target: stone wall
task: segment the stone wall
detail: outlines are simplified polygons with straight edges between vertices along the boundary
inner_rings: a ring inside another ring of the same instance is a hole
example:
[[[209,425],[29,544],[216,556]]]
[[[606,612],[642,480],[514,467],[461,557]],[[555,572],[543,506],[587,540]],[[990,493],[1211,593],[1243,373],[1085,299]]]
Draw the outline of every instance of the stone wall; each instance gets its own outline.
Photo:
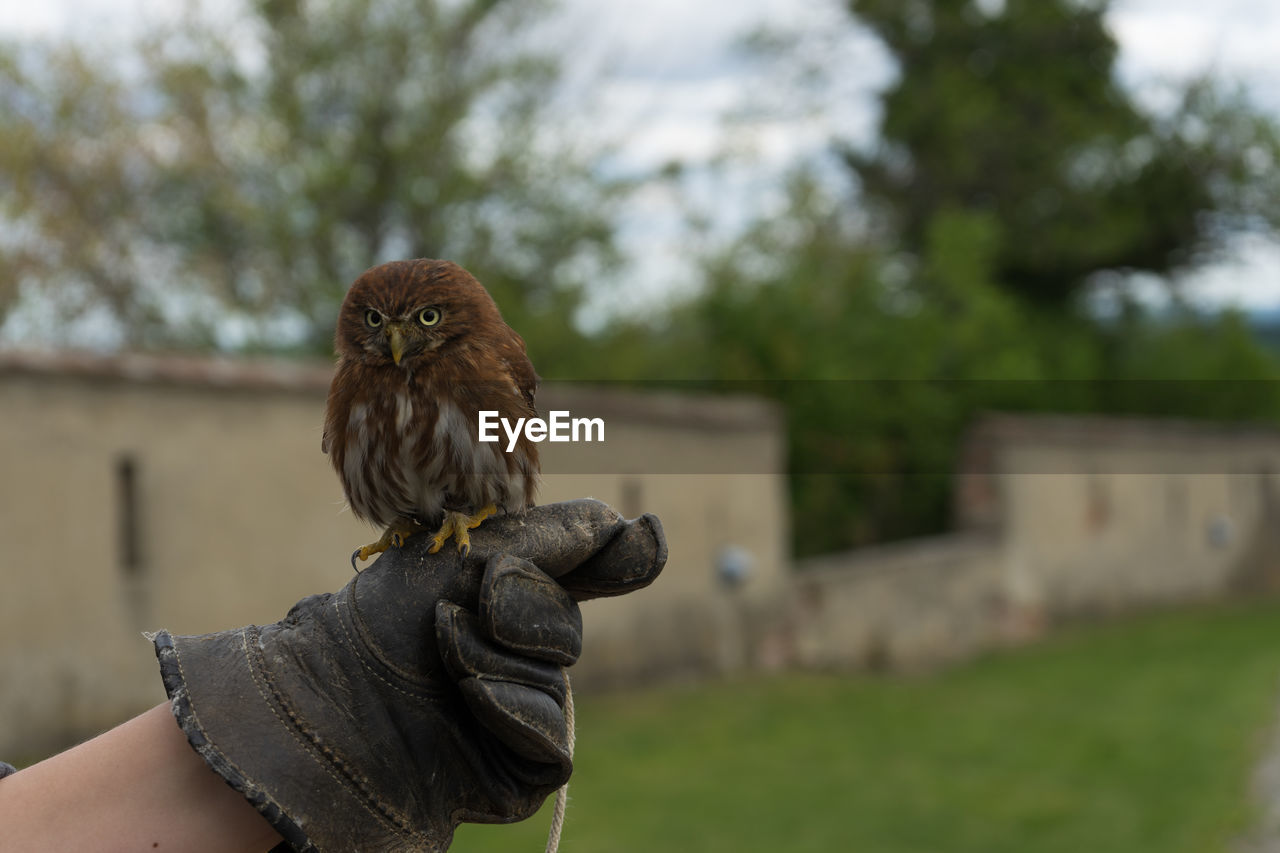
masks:
[[[1006,603],[1002,587],[1003,553],[998,540],[986,533],[957,535],[863,549],[848,554],[805,560],[797,570],[794,582],[795,627],[793,641],[796,661],[804,666],[821,668],[851,666],[876,670],[913,668],[963,658],[996,643],[1006,622]]]
[[[964,658],[991,647],[1033,638],[1058,621],[1232,595],[1275,592],[1280,578],[1280,432],[1250,427],[1131,419],[992,416],[979,421],[968,437],[956,483],[956,534],[801,561],[795,573],[789,614],[765,640],[757,656],[821,667],[910,668]]]
[[[340,485],[319,444],[330,366],[129,356],[109,357],[0,353],[0,672],[0,756],[37,756],[164,700],[153,652],[141,633],[162,628],[191,634],[277,620],[304,595],[337,589],[350,578],[349,553],[377,535],[344,510]],[[543,445],[543,502],[589,496],[609,502],[629,517],[650,511],[662,518],[669,540],[671,560],[658,583],[633,596],[584,604],[586,651],[574,674],[579,684],[631,682],[663,673],[726,671],[742,664],[742,645],[724,640],[734,617],[717,576],[717,562],[727,545],[751,556],[752,572],[735,594],[748,602],[775,601],[788,573],[783,446],[779,413],[762,401],[549,386],[539,393],[539,405],[606,419],[605,445]]]
[[[608,441],[602,446],[543,445],[544,502],[593,495],[631,516],[650,510],[662,518],[672,557],[660,581],[637,595],[585,604],[586,649],[574,680],[585,687],[730,673],[753,667],[917,668],[969,657],[991,647],[1035,637],[1054,622],[1088,615],[1280,587],[1280,433],[1249,428],[1134,420],[992,416],[976,425],[964,447],[956,489],[956,534],[790,563],[782,426],[777,410],[757,400],[692,397],[553,385],[539,394],[539,406],[606,418]],[[343,511],[340,486],[318,444],[329,366],[132,357],[23,356],[0,353],[0,642],[0,756],[38,755],[123,719],[163,698],[145,629],[196,633],[277,620],[304,594],[339,588],[350,576],[347,554],[374,533]]]

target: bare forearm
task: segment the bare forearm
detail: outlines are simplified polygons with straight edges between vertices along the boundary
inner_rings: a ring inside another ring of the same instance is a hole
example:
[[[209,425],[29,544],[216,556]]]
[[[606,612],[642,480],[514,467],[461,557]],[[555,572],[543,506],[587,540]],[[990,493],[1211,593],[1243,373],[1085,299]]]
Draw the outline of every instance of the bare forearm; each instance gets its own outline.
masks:
[[[236,792],[211,771],[189,745],[166,705],[161,705],[91,740],[0,781],[0,819],[6,851],[96,851],[180,850],[195,853],[262,853],[280,841],[268,823]]]

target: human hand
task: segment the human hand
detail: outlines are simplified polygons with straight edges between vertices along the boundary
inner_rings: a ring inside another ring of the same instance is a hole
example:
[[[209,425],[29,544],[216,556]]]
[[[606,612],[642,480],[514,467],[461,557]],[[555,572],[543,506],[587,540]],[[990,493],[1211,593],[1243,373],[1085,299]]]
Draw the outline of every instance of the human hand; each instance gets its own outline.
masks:
[[[155,645],[173,710],[189,741],[210,767],[250,801],[295,850],[445,850],[459,821],[508,822],[526,818],[570,776],[572,766],[563,710],[568,686],[561,668],[575,662],[581,649],[581,620],[576,601],[631,592],[653,582],[666,561],[666,544],[659,521],[650,514],[629,522],[598,500],[553,504],[490,520],[472,534],[472,547],[465,556],[450,548],[428,555],[429,537],[417,537],[384,555],[337,593],[303,598],[280,623],[198,636],[155,635]]]

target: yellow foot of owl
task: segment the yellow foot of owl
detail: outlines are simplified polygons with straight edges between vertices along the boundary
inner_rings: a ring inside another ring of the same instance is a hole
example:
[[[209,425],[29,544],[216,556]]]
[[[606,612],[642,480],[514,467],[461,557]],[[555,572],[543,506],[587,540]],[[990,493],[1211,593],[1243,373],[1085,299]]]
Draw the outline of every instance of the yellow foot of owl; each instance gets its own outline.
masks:
[[[475,515],[469,516],[462,512],[446,511],[442,526],[432,539],[432,543],[427,552],[436,554],[451,535],[456,539],[459,552],[464,555],[468,553],[470,548],[470,540],[468,531],[477,527],[487,518],[497,512],[496,506],[491,504],[479,510]]]
[[[405,541],[420,530],[420,526],[415,522],[409,519],[397,519],[386,530],[380,539],[375,542],[360,547],[353,553],[351,558],[353,569],[359,571],[356,560],[364,561],[393,547],[397,548],[402,547]]]

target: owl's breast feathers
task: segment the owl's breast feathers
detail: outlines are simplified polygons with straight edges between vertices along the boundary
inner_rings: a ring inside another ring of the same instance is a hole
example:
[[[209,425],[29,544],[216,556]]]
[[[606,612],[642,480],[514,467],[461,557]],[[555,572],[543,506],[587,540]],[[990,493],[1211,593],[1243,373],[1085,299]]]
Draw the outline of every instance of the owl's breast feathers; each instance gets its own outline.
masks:
[[[330,390],[322,446],[337,470],[353,514],[378,524],[390,524],[396,517],[434,518],[446,508],[477,508],[492,504],[509,511],[533,505],[539,467],[536,445],[521,437],[513,451],[507,454],[504,442],[479,442],[478,411],[490,409],[511,420],[534,415],[531,386],[526,392],[513,375],[503,370],[448,375],[441,371],[421,370],[410,372],[400,368],[342,360]]]

